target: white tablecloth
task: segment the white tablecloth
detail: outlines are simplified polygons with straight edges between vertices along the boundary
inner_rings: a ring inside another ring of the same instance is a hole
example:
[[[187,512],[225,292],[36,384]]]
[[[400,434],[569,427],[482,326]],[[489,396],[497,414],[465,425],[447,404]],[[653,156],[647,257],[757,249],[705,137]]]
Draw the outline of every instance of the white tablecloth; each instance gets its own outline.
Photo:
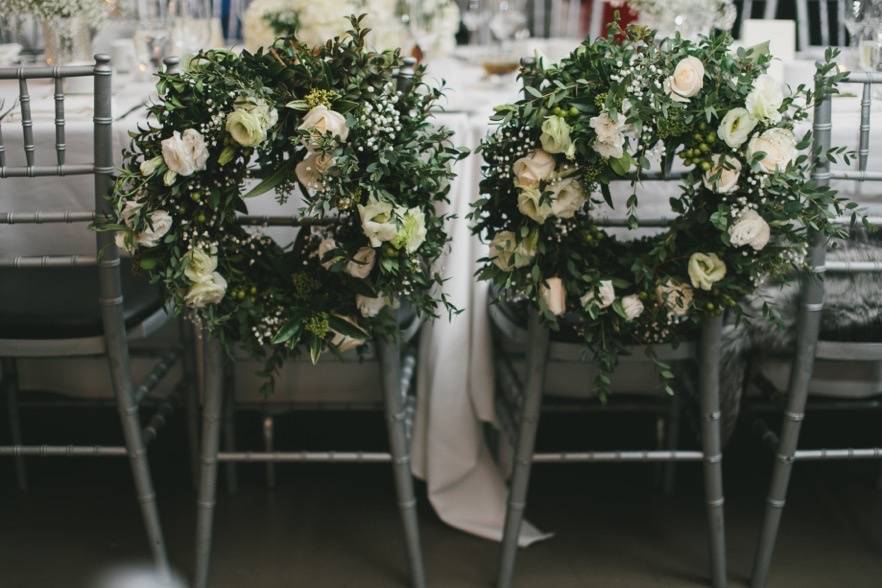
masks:
[[[454,304],[464,311],[448,323],[445,317],[424,329],[418,376],[419,401],[413,445],[413,471],[427,481],[430,500],[440,517],[449,524],[482,537],[500,539],[504,515],[505,491],[503,476],[484,443],[483,423],[495,423],[492,352],[486,308],[487,288],[473,278],[477,260],[487,251],[470,233],[466,219],[471,202],[477,197],[481,160],[476,154],[458,164],[450,205],[457,218],[448,223],[453,246],[443,260],[443,272],[449,279],[445,287]],[[455,144],[475,148],[486,132],[493,105],[518,98],[513,75],[493,82],[484,80],[480,68],[452,59],[431,64],[429,76],[448,81],[447,113],[438,115],[438,121],[455,130]],[[275,398],[285,401],[353,401],[380,399],[373,367],[366,366],[355,375],[343,377],[334,369],[291,367],[281,374]],[[93,207],[91,177],[0,181],[0,211],[28,211],[54,209],[89,210]],[[59,252],[60,245],[83,255],[94,251],[94,238],[79,226],[56,225],[39,227],[19,225],[0,228],[0,254],[38,255]],[[67,151],[69,163],[91,161],[90,98],[72,96],[67,108]],[[73,383],[85,392],[106,381],[100,373],[102,366],[93,362],[88,369],[67,362],[63,365],[77,377],[57,377],[58,371],[28,365],[22,370],[26,386],[52,388]],[[54,164],[54,130],[50,87],[32,83],[39,163]],[[857,146],[859,116],[858,98],[834,98],[833,145]],[[114,109],[117,116],[147,98],[151,87],[115,79]],[[9,165],[23,164],[19,125],[12,117],[2,123]],[[658,198],[659,189],[648,184],[642,191],[641,212],[648,215],[666,212],[666,198]],[[144,112],[137,112],[115,123],[115,146],[118,153],[127,141],[126,132],[140,122]],[[251,399],[256,382],[247,366],[238,371],[237,395]],[[788,83],[811,79],[811,64],[794,64],[784,68]],[[253,213],[279,213],[278,207],[269,195],[248,203]],[[527,524],[520,540],[525,545],[544,536]],[[864,190],[861,200],[877,207],[882,201],[877,190]],[[3,82],[0,86],[0,98],[12,99],[17,86]],[[871,169],[882,169],[882,149],[871,150]],[[870,145],[882,146],[882,125],[874,125]],[[882,116],[882,101],[875,100],[874,117]],[[285,240],[284,232],[274,237]]]

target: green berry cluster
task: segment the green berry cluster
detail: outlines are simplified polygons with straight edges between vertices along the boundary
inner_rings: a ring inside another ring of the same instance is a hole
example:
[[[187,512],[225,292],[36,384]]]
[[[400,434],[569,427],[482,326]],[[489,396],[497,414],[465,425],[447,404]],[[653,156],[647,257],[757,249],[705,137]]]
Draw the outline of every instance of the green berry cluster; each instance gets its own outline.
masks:
[[[698,166],[704,171],[709,171],[712,167],[711,155],[712,147],[718,140],[716,132],[709,129],[707,123],[703,122],[698,125],[698,129],[691,137],[692,141],[688,144],[684,143],[684,148],[677,154],[687,166]]]

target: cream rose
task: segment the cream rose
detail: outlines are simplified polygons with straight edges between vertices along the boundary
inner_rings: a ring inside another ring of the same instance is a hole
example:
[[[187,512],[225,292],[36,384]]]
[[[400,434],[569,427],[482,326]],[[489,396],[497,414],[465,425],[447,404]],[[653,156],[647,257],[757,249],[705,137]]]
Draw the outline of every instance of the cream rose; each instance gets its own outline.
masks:
[[[317,147],[317,138],[329,134],[338,138],[340,142],[344,142],[348,139],[349,131],[345,117],[341,114],[326,107],[320,104],[311,109],[304,118],[299,129],[309,131],[309,136],[303,140],[308,147],[313,148]]]
[[[571,160],[575,155],[575,146],[570,137],[571,128],[563,117],[557,116],[549,116],[544,121],[541,127],[540,141],[544,150],[549,153],[561,153]]]
[[[549,191],[553,194],[551,204],[552,214],[560,218],[568,219],[573,217],[578,210],[585,204],[587,197],[580,183],[574,178],[571,177],[560,180],[549,187]]]
[[[407,253],[415,253],[426,239],[427,231],[425,224],[425,213],[418,207],[413,207],[408,209],[400,208],[396,211],[400,221],[400,226],[392,243],[396,248],[404,248]]]
[[[566,290],[562,281],[558,276],[545,279],[539,288],[541,297],[545,305],[552,314],[556,316],[562,315],[566,310]]]
[[[162,158],[170,172],[183,176],[191,176],[194,172],[205,170],[208,157],[208,150],[202,134],[194,129],[187,129],[181,133],[175,130],[172,136],[161,142]]]
[[[761,152],[765,154],[758,164],[761,171],[768,173],[779,172],[785,170],[788,164],[797,158],[796,140],[794,135],[789,129],[777,128],[771,128],[759,135],[751,138],[747,148],[748,157],[752,159],[754,155]]]
[[[360,314],[364,317],[369,318],[377,316],[382,309],[386,306],[386,300],[384,296],[374,297],[369,297],[361,295],[356,295],[356,305]]]
[[[209,253],[199,247],[194,247],[184,255],[183,260],[184,274],[190,281],[195,282],[202,281],[212,274],[217,269],[218,261],[216,256]]]
[[[364,279],[369,275],[375,266],[376,252],[372,247],[360,247],[347,264],[345,269],[346,273],[355,278]]]
[[[738,247],[745,245],[750,245],[754,250],[759,251],[763,249],[768,243],[770,238],[770,226],[756,211],[749,209],[743,212],[737,219],[734,224],[729,227],[728,232],[730,240],[733,246]]]
[[[305,158],[298,163],[295,168],[295,173],[299,181],[307,188],[312,190],[316,190],[322,187],[322,178],[334,164],[334,160],[332,156],[328,154],[323,154],[316,151],[310,151]]]
[[[737,189],[742,165],[738,159],[718,154],[714,154],[712,158],[712,168],[704,174],[703,183],[706,188],[714,192],[721,194],[727,194],[732,192]]]
[[[644,306],[638,295],[630,295],[622,298],[622,307],[627,321],[632,321],[639,317],[644,312]]]
[[[135,235],[135,242],[139,245],[148,248],[156,246],[162,238],[168,233],[172,226],[173,222],[172,218],[165,210],[158,210],[148,214],[148,227],[143,231]]]
[[[592,302],[596,300],[599,308],[607,308],[612,305],[616,297],[614,287],[611,280],[601,280],[597,286],[595,295],[595,290],[591,290],[581,297],[580,301],[583,307],[587,307]]]
[[[552,214],[552,208],[550,203],[541,201],[541,192],[537,189],[529,189],[520,191],[518,198],[518,210],[523,214],[538,223],[543,224],[548,217]]]
[[[784,99],[781,83],[768,74],[764,74],[755,80],[752,90],[746,98],[745,105],[748,111],[755,120],[776,123],[781,120],[782,115],[779,111]]]
[[[223,299],[227,288],[227,282],[218,272],[213,272],[199,281],[195,282],[185,296],[185,303],[192,308],[202,308],[208,305],[217,304]]]
[[[556,165],[553,157],[541,149],[536,149],[526,156],[519,159],[513,164],[512,169],[515,176],[514,184],[518,188],[523,189],[538,188],[541,182],[547,179],[555,170]]]
[[[377,200],[372,197],[366,205],[357,205],[362,224],[363,231],[373,247],[379,247],[383,242],[390,241],[396,237],[398,229],[394,221],[392,204]]]
[[[694,291],[689,285],[681,282],[669,279],[656,288],[656,296],[659,303],[663,305],[671,316],[685,316],[688,312],[694,297]]]
[[[728,111],[722,120],[717,132],[718,136],[732,149],[737,149],[745,142],[756,125],[756,121],[746,109],[738,107]]]
[[[703,79],[705,74],[705,70],[702,62],[695,57],[690,56],[681,60],[676,66],[672,75],[665,80],[664,85],[665,90],[673,101],[678,102],[688,102],[690,98],[698,94],[703,86]]]
[[[495,235],[489,245],[490,253],[490,257],[493,264],[503,271],[508,272],[513,269],[512,260],[516,246],[516,239],[515,234],[511,231],[501,231]]]
[[[705,290],[710,290],[713,284],[723,279],[726,274],[726,265],[716,254],[694,253],[690,258],[688,264],[688,273],[693,287],[699,288]]]

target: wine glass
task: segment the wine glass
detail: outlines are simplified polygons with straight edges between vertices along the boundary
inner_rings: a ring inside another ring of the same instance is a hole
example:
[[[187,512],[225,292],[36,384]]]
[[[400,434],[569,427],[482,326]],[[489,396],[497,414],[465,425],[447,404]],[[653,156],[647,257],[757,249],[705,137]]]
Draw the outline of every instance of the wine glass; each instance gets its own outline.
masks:
[[[171,4],[171,24],[172,40],[175,51],[185,65],[199,51],[208,48],[212,35],[212,8],[210,0],[177,0]]]
[[[435,22],[438,10],[437,2],[426,2],[423,0],[408,0],[406,21],[411,35],[416,45],[423,54],[428,53],[435,45],[439,34]]]
[[[462,20],[463,24],[469,33],[469,43],[473,45],[480,43],[479,34],[480,30],[490,19],[491,15],[488,8],[483,0],[468,0],[465,8],[462,14]]]
[[[516,37],[520,37],[526,29],[527,19],[520,3],[517,3],[513,0],[498,0],[495,11],[490,20],[489,25],[490,30],[495,39],[502,45]]]
[[[135,63],[132,69],[133,76],[140,81],[150,80],[154,72],[159,70],[163,59],[171,54],[173,49],[171,35],[168,0],[136,0],[133,15],[137,24],[133,38],[135,49]]]

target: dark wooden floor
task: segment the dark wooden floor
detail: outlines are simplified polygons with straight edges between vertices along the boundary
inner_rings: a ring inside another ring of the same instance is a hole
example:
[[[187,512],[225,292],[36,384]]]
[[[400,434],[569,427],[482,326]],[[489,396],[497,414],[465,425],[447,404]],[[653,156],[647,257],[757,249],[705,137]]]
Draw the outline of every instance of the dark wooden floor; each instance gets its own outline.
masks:
[[[344,587],[362,588],[406,586],[403,548],[388,465],[292,465],[280,467],[276,490],[264,488],[263,465],[240,466],[240,488],[237,495],[219,494],[212,582],[215,588]],[[652,465],[542,465],[535,467],[527,518],[557,536],[520,552],[517,587],[685,587],[705,585],[707,559],[700,470],[696,464],[679,467],[677,495],[667,499],[654,490]],[[31,460],[32,491],[25,496],[14,490],[11,459],[0,462],[0,588],[94,588],[100,573],[118,565],[144,563],[147,550],[126,460]],[[882,493],[875,489],[876,463],[798,464],[769,586],[809,588],[877,588],[882,585]],[[731,586],[746,586],[761,515],[770,459],[743,430],[726,453],[727,526]],[[167,543],[176,569],[186,577],[192,566],[194,508],[182,425],[178,419],[151,450]],[[490,587],[494,577],[499,545],[460,533],[439,522],[425,501],[425,489],[420,486],[422,531],[430,585],[439,588]],[[283,418],[278,424],[281,447],[383,449],[382,417],[372,414],[309,414]],[[651,440],[652,420],[643,417],[557,415],[542,421],[539,443],[546,449],[571,446],[632,448]],[[45,411],[25,414],[26,435],[33,441],[69,441],[76,435],[91,442],[112,442],[116,433],[113,410],[68,411],[75,425]],[[808,418],[805,446],[820,446],[824,441],[856,445],[882,435],[877,415]],[[239,427],[243,445],[258,446],[257,417],[240,414]],[[684,444],[691,445],[692,432],[685,430]],[[0,438],[5,442],[6,428],[0,425]]]

